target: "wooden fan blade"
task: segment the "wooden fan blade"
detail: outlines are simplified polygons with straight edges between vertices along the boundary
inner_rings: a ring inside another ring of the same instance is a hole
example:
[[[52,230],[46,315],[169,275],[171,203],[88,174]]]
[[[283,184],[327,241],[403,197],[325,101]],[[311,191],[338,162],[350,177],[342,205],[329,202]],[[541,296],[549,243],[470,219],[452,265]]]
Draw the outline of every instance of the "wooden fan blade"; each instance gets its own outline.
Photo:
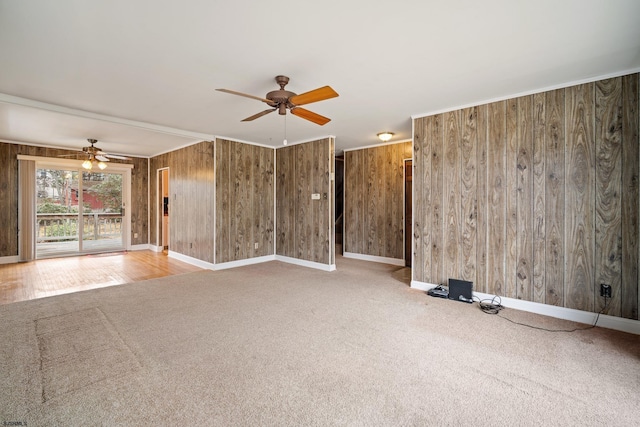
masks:
[[[105,152],[102,156],[113,159],[127,160],[131,160],[131,158],[129,157],[111,154],[107,154]],[[105,161],[109,161],[107,160],[102,160]],[[98,156],[95,157],[98,158]]]
[[[267,99],[239,92],[226,89],[215,89],[218,91],[231,94],[245,97],[261,101],[267,103],[272,103],[272,101]]]
[[[247,121],[251,121],[270,113],[277,110],[278,109],[268,109],[256,114],[246,118],[242,120],[243,122]]]
[[[328,118],[303,108],[295,107],[290,110],[292,114],[322,126],[329,122],[331,119]]]
[[[340,96],[329,86],[325,86],[299,95],[292,96],[289,100],[290,103],[294,105],[303,105],[320,101]]]
[[[109,159],[103,155],[99,154],[95,156],[95,159],[99,160],[97,161],[108,162],[109,160]]]

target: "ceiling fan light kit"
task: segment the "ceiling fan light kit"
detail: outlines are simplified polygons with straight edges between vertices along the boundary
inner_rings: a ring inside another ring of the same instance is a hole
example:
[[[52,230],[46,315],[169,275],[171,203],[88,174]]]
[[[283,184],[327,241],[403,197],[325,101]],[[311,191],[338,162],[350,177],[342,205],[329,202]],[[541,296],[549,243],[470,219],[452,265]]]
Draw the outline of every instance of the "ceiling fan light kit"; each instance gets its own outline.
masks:
[[[377,134],[378,138],[384,142],[389,142],[387,141],[391,140],[394,135],[394,133],[386,131],[385,132],[381,132]]]
[[[86,154],[87,158],[82,163],[82,168],[89,170],[93,169],[94,163],[101,171],[107,168],[107,163],[111,159],[109,158],[125,160],[132,160],[128,157],[106,153],[96,146],[97,140],[95,139],[88,139],[90,146],[82,148],[82,152]],[[70,155],[63,155],[58,157],[66,157],[77,156],[75,153]]]
[[[289,77],[280,75],[274,79],[281,89],[268,92],[264,98],[259,97],[227,89],[215,89],[219,91],[262,101],[271,107],[271,109],[266,110],[241,120],[244,121],[251,121],[277,110],[280,115],[285,115],[288,109],[292,114],[322,126],[330,121],[330,119],[298,106],[321,101],[340,96],[329,86],[325,86],[299,95],[284,88],[289,83]]]

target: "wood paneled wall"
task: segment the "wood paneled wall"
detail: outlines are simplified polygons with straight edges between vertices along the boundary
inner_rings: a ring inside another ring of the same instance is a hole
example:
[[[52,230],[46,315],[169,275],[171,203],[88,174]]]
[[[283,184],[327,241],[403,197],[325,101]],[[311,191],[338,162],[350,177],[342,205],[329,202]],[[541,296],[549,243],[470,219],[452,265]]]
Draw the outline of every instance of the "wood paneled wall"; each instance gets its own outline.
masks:
[[[404,247],[404,205],[404,160],[412,158],[411,141],[345,152],[345,179],[344,186],[345,196],[344,223],[345,227],[344,242],[344,251],[354,253],[391,258],[403,259]]]
[[[333,237],[333,185],[331,181],[334,159],[332,154],[333,142],[331,138],[276,149],[276,213],[277,223],[276,254],[329,265],[334,258]],[[311,200],[311,193],[320,193],[320,200]]]
[[[149,188],[152,201],[157,201],[157,170],[169,166],[169,187],[170,191],[169,200],[169,250],[210,263],[214,263],[214,174],[214,142],[206,141],[151,158]],[[152,202],[150,208],[150,226],[151,244],[157,245],[157,218],[158,202]]]
[[[216,263],[228,262],[274,254],[274,149],[225,140],[216,139],[216,246]]]
[[[624,76],[421,118],[414,120],[414,280],[430,283],[445,283],[449,277],[474,281],[474,289],[482,292],[587,311],[601,311],[605,299],[599,296],[600,283],[611,284],[614,296],[604,313],[638,320],[639,196],[639,74]]]
[[[0,142],[0,199],[2,203],[0,210],[0,257],[18,255],[18,164],[17,155],[25,155],[56,158],[61,155],[78,154],[77,151]],[[112,159],[110,163],[121,163],[134,164],[131,176],[131,197],[132,201],[131,212],[131,242],[133,244],[147,244],[147,211],[148,207],[147,198],[148,188],[147,175],[148,159],[142,158],[133,158],[129,161]],[[133,237],[134,233],[138,233],[138,238]]]

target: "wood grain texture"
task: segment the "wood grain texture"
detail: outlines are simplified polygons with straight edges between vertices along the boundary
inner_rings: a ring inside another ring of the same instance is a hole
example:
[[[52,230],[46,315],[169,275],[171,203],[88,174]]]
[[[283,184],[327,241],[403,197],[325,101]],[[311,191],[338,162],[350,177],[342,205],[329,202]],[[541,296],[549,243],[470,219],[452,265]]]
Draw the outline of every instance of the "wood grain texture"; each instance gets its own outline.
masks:
[[[276,169],[277,173],[276,188],[277,235],[276,250],[276,254],[290,257],[294,257],[295,228],[293,224],[295,220],[295,190],[290,177],[295,176],[295,146],[290,146],[276,150]]]
[[[505,254],[507,249],[505,240],[506,214],[506,167],[505,163],[506,147],[506,101],[488,104],[488,156],[487,160],[488,168],[487,190],[488,200],[488,216],[487,245],[488,249],[487,264],[487,281],[489,293],[503,295],[505,288]]]
[[[622,247],[621,302],[621,317],[639,320],[640,290],[640,281],[638,269],[640,252],[639,245],[640,235],[639,224],[640,188],[639,184],[640,166],[640,90],[640,73],[622,77],[622,214],[621,233],[623,238]]]
[[[470,281],[476,281],[477,261],[477,179],[477,147],[478,143],[477,132],[477,107],[462,109],[462,122],[461,159],[461,218],[462,222],[461,261],[461,278]]]
[[[612,297],[606,310],[608,315],[621,316],[621,277],[622,249],[621,220],[622,208],[621,201],[622,167],[622,80],[618,78],[602,80],[595,83],[595,126],[596,184],[595,199],[596,205],[595,214],[595,284],[609,284],[612,288]],[[594,295],[596,303],[595,310],[599,311],[604,308],[604,301],[599,296],[599,286],[595,286]]]
[[[149,210],[148,195],[150,194],[149,187],[149,159],[143,158],[132,157],[131,162],[135,165],[131,171],[131,197],[132,203],[129,208],[131,213],[131,245],[145,244],[149,242],[149,220],[148,222]],[[137,232],[138,238],[134,237]]]
[[[487,279],[487,253],[488,249],[487,245],[488,215],[487,191],[488,165],[487,161],[488,149],[488,109],[486,104],[477,107],[478,119],[478,137],[477,160],[477,224],[477,266],[476,281],[473,288],[481,292],[488,292]]]
[[[344,189],[344,234],[343,238],[344,244],[344,252],[350,252],[359,253],[360,249],[358,243],[362,241],[360,232],[361,226],[361,222],[359,217],[360,205],[356,197],[361,196],[359,189],[361,185],[359,177],[362,172],[360,165],[360,150],[345,152],[344,157],[345,170]]]
[[[130,252],[119,252],[97,256],[80,256],[38,260],[31,262],[0,265],[0,281],[3,285],[0,289],[0,305],[86,290],[135,282],[161,277],[199,271],[200,268],[168,257],[164,254],[150,251],[132,251]],[[62,270],[66,274],[59,274]]]
[[[474,278],[467,269],[468,245],[475,245],[475,290],[547,304],[589,311],[600,311],[605,301],[599,294],[600,281],[614,285],[614,299],[607,312],[611,315],[637,319],[639,302],[639,218],[640,118],[638,110],[640,74],[631,75],[473,107],[477,113],[475,147],[467,139],[467,109],[414,119],[414,152],[415,250],[414,279],[428,283],[442,283],[448,277]],[[452,252],[443,250],[445,232],[453,229],[447,219],[459,210],[461,223],[456,233],[447,234],[448,241],[458,240],[459,271],[443,274],[443,266],[453,269]],[[475,237],[471,238],[466,221],[471,211],[470,202],[474,196],[476,205]],[[451,145],[458,146],[459,171],[451,171],[455,163]],[[459,113],[462,118],[461,132],[456,137],[455,118]],[[455,190],[455,179],[460,179],[459,194]],[[429,252],[423,245],[430,238]],[[475,156],[475,168],[469,160]],[[428,222],[430,227],[417,226]]]
[[[429,237],[428,228],[424,224],[429,222],[428,210],[425,207],[429,205],[430,197],[430,176],[428,172],[430,169],[430,162],[425,161],[424,157],[429,158],[429,150],[427,150],[428,145],[426,136],[428,123],[432,120],[432,117],[415,119],[413,126],[414,130],[413,141],[413,159],[420,158],[420,161],[414,161],[413,166],[413,177],[421,183],[429,183],[422,185],[424,192],[418,197],[413,200],[413,208],[417,215],[413,220],[412,253],[413,251],[412,270],[412,279],[423,282],[426,282],[425,270],[430,264]],[[427,172],[427,163],[429,167]]]
[[[545,108],[546,121],[544,137],[545,175],[545,194],[544,198],[545,216],[545,304],[562,306],[563,302],[565,247],[564,235],[565,203],[565,151],[565,134],[564,130],[565,102],[563,90],[557,90],[546,93]]]
[[[516,298],[530,301],[533,300],[533,246],[534,242],[533,233],[533,181],[534,177],[533,172],[533,96],[518,97],[517,142],[517,164],[516,168],[517,192],[517,224],[516,228],[517,238]]]
[[[330,138],[276,149],[276,160],[278,167],[278,182],[276,194],[277,203],[278,234],[277,254],[324,264],[330,264],[334,250],[330,246],[333,224],[330,218],[332,205],[330,201],[333,196],[330,175],[332,159]],[[311,200],[312,193],[320,193],[320,200]],[[287,206],[280,200],[290,200]]]
[[[506,100],[505,141],[505,187],[506,191],[505,198],[505,275],[503,295],[512,298],[517,298],[517,291],[516,287],[517,279],[517,267],[518,263],[517,252],[517,190],[518,184],[517,180],[518,176],[517,170],[518,146],[518,98]]]
[[[216,176],[215,180],[216,194],[216,230],[215,253],[215,263],[222,262],[229,259],[230,249],[230,215],[223,214],[230,211],[230,157],[231,159],[230,150],[231,144],[228,140],[216,139]]]
[[[460,211],[461,177],[460,142],[462,138],[460,110],[444,114],[444,143],[443,172],[444,176],[443,187],[443,207],[442,211],[444,216],[443,269],[445,278],[458,278],[461,264],[460,259],[461,228]]]
[[[566,252],[566,279],[564,293],[565,307],[589,311],[594,310],[594,250],[595,242],[593,209],[595,205],[594,189],[595,185],[595,162],[593,121],[594,85],[592,83],[568,88],[566,92],[566,111],[567,137],[566,160],[566,196],[565,241],[572,250]]]
[[[274,224],[274,172],[273,149],[218,138],[216,145],[215,185],[216,189],[216,240],[215,245],[216,263],[236,261],[273,254]]]
[[[533,218],[533,276],[532,301],[545,304],[546,298],[546,229],[545,212],[546,178],[545,160],[546,96],[545,92],[533,95],[533,201],[532,212]]]
[[[443,115],[436,115],[433,123],[429,137],[431,142],[431,204],[430,208],[431,214],[431,222],[430,226],[432,230],[431,241],[431,266],[430,283],[439,284],[446,284],[448,276],[445,274],[443,265],[444,261],[444,237],[443,194],[444,170],[443,166],[444,158],[444,130]],[[418,188],[414,187],[414,192],[420,194],[422,187]]]
[[[404,247],[403,199],[404,177],[403,169],[405,156],[411,157],[411,141],[358,150],[346,151],[345,157],[345,252],[400,259],[403,259]]]

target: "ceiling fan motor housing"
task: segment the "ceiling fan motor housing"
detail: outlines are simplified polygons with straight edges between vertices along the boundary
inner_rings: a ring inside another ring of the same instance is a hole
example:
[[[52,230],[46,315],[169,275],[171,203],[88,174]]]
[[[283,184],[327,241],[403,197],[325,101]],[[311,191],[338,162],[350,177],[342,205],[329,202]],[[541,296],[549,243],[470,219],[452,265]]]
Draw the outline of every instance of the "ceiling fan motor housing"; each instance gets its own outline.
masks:
[[[280,75],[275,77],[276,83],[280,86],[280,90],[271,91],[266,95],[266,99],[273,101],[272,107],[277,107],[279,115],[285,115],[287,108],[291,108],[293,105],[288,102],[289,98],[296,95],[296,93],[289,91],[283,89],[289,83],[289,77]]]

